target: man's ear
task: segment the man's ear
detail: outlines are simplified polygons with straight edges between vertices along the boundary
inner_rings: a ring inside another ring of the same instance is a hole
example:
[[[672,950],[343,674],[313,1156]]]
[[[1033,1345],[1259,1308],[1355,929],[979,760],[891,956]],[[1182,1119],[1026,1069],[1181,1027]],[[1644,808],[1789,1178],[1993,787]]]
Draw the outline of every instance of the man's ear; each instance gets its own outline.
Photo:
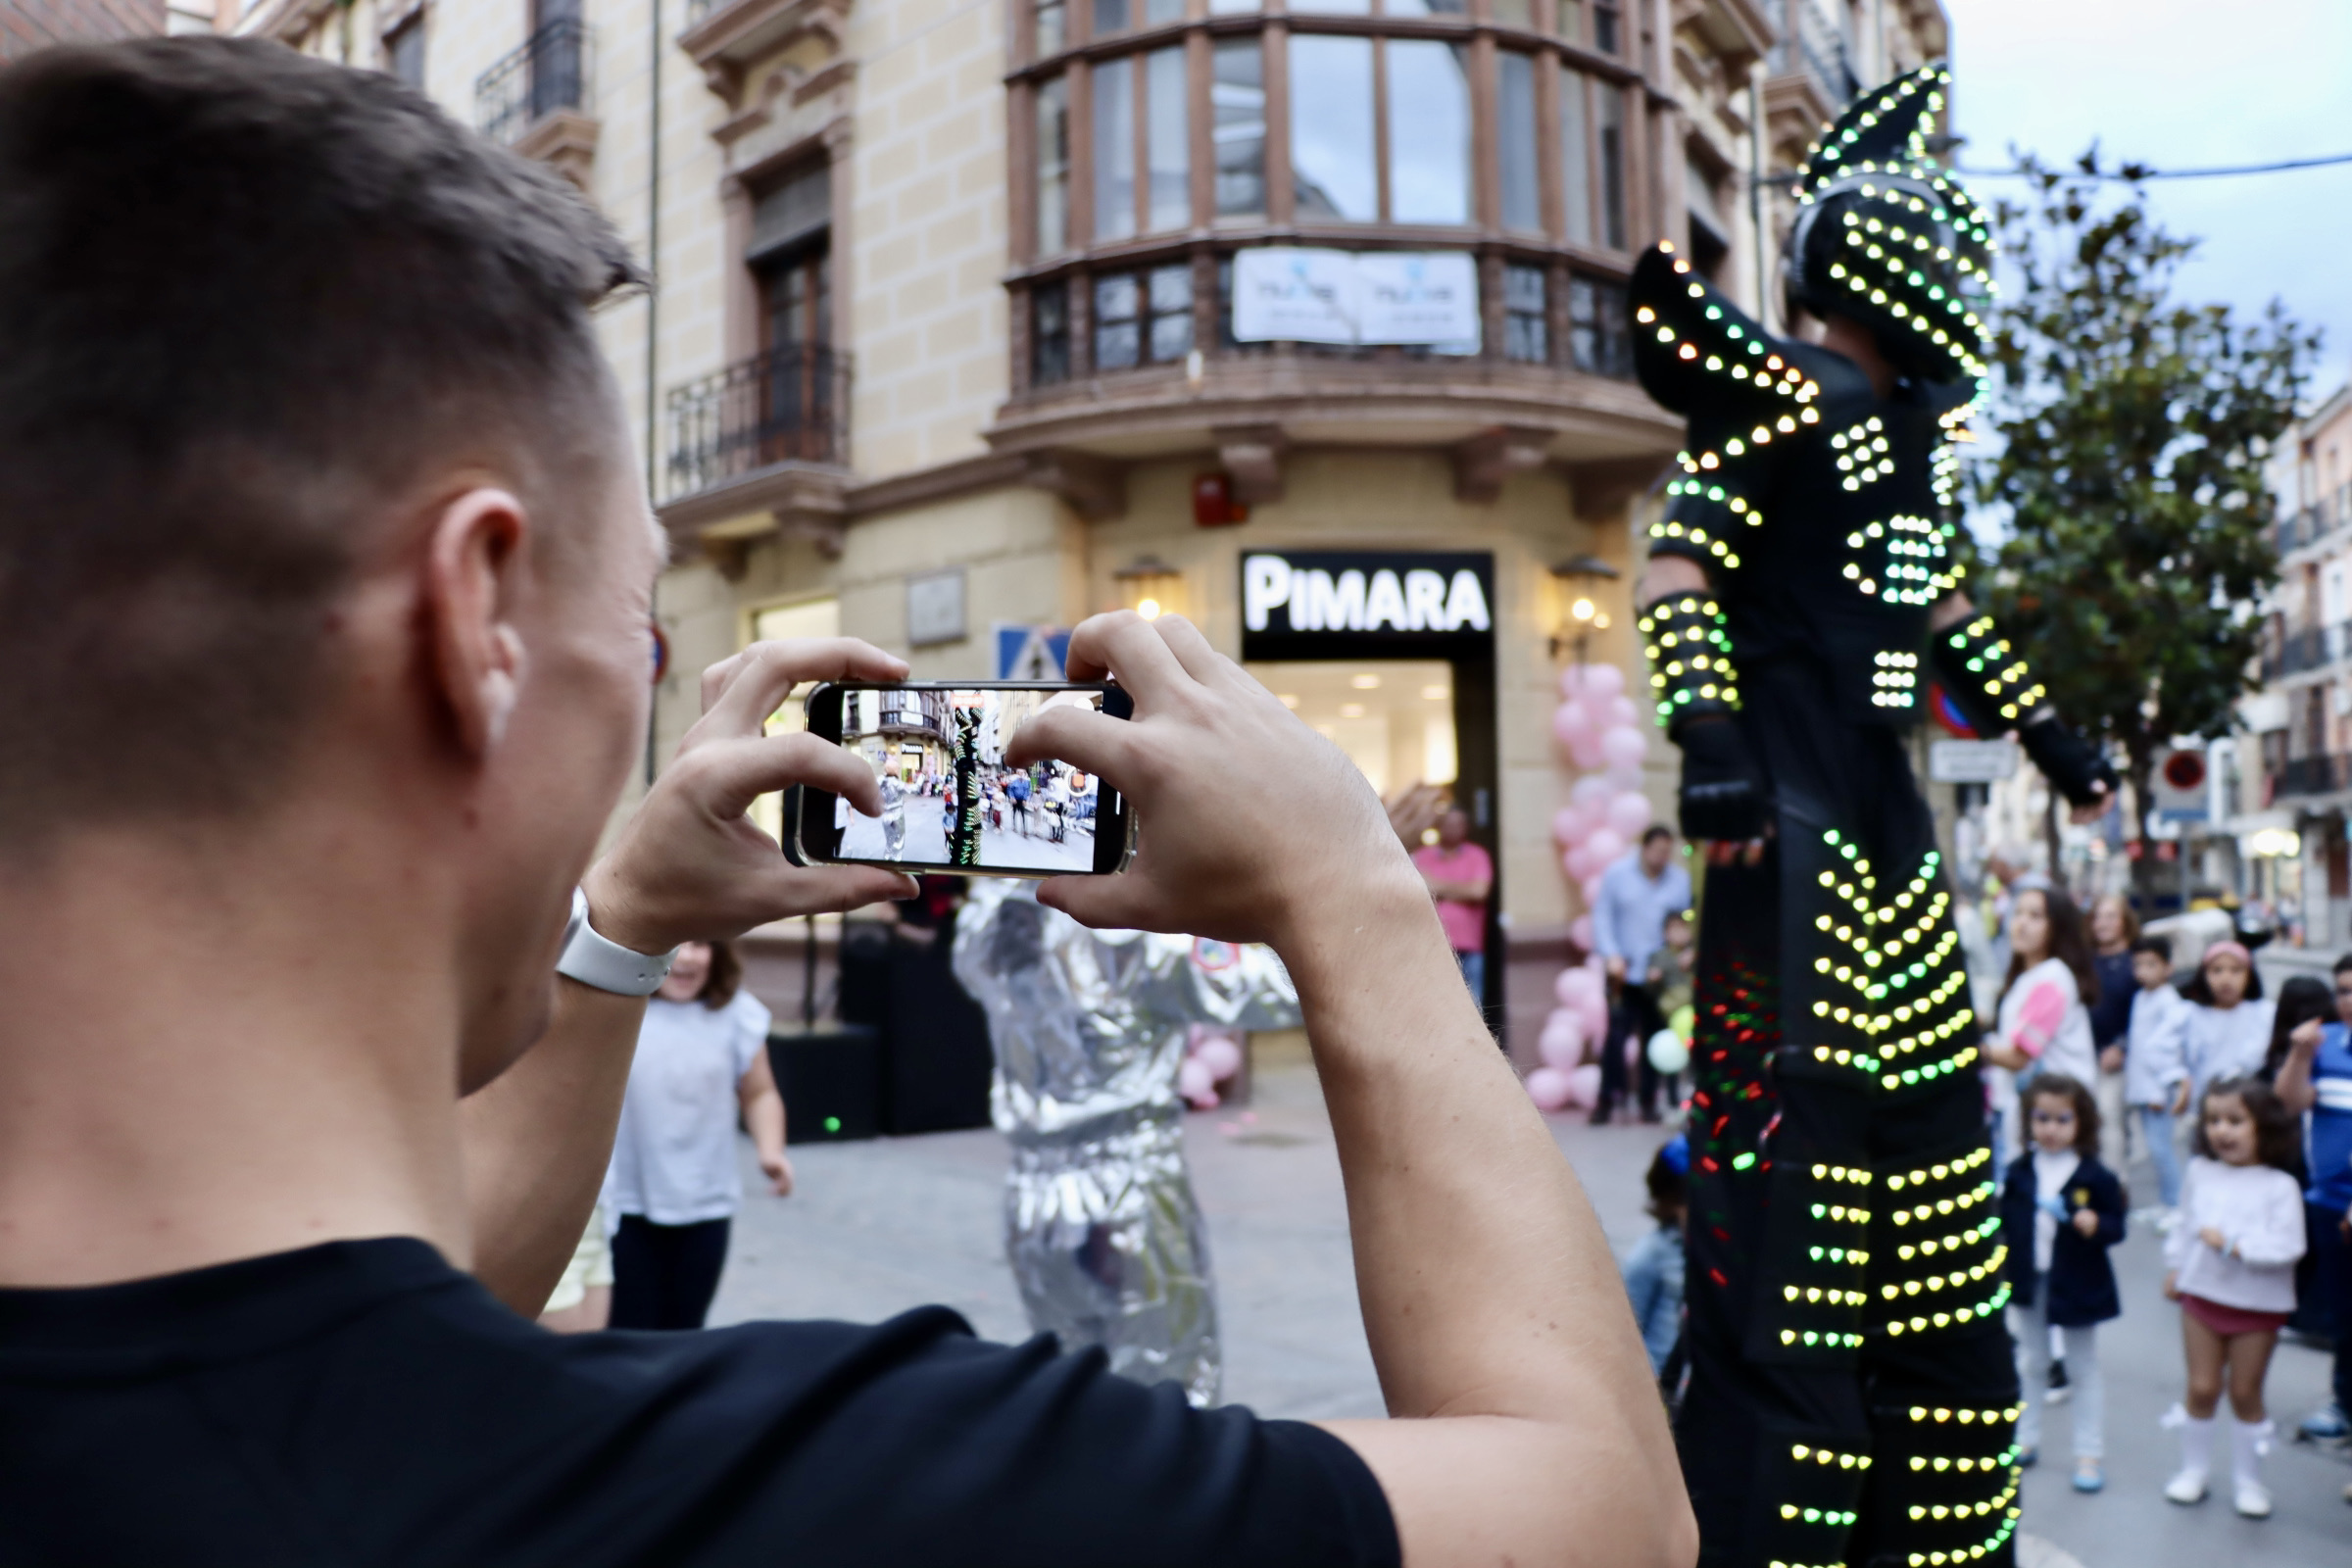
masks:
[[[444,506],[433,521],[424,564],[423,601],[438,689],[460,746],[476,759],[486,757],[500,742],[518,699],[527,664],[523,640],[512,620],[531,526],[523,504],[507,490],[484,487],[466,491]]]

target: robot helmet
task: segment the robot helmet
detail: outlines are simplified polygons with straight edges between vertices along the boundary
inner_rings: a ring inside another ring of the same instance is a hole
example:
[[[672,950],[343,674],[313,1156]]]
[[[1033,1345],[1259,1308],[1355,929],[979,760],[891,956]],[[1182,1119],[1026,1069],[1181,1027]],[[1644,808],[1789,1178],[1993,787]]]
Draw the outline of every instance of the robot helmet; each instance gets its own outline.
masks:
[[[1784,255],[1784,284],[1789,303],[1816,316],[1842,315],[1866,324],[1893,364],[1930,383],[1974,385],[1984,376],[1992,260],[1989,221],[1972,197],[1929,153],[1927,139],[1946,104],[1947,69],[1931,65],[1859,96],[1827,127],[1800,169],[1794,192],[1800,205]]]

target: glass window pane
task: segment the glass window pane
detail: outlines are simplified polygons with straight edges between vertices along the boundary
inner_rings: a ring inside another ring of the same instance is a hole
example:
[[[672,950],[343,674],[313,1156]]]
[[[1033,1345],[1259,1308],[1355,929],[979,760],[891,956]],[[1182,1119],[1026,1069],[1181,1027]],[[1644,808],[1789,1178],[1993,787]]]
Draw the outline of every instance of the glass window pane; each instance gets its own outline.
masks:
[[[1207,10],[1209,15],[1255,14],[1262,9],[1261,0],[1208,0]]]
[[[1137,316],[1141,293],[1136,274],[1116,274],[1096,279],[1095,288],[1096,307],[1094,368],[1101,371],[1132,368],[1138,363],[1140,336]]]
[[[1370,221],[1378,219],[1372,76],[1372,41],[1367,38],[1310,34],[1293,35],[1289,47],[1292,163],[1296,207],[1298,218]]]
[[[1149,296],[1151,309],[1155,314],[1177,311],[1189,313],[1192,307],[1192,269],[1189,262],[1154,269],[1149,275]]]
[[[1187,263],[1154,269],[1148,276],[1149,308],[1152,319],[1147,347],[1149,359],[1156,364],[1182,360],[1193,346],[1193,296],[1191,264]]]
[[[1586,35],[1584,21],[1584,0],[1557,0],[1558,8],[1556,32],[1564,39],[1580,45],[1585,41]]]
[[[1511,263],[1504,268],[1505,320],[1504,358],[1527,363],[1543,364],[1548,361],[1547,324],[1545,315],[1545,274],[1540,267]]]
[[[1506,227],[1530,231],[1542,229],[1537,150],[1537,123],[1534,57],[1505,51],[1499,55],[1497,106],[1497,146],[1502,223]]]
[[[1066,43],[1066,13],[1064,0],[1039,0],[1034,9],[1036,58],[1043,59],[1061,52]]]
[[[1492,0],[1491,9],[1493,17],[1498,24],[1519,27],[1530,27],[1535,26],[1532,0]]]
[[[1467,16],[1467,0],[1384,0],[1383,13],[1388,16]]]
[[[1592,245],[1594,238],[1590,141],[1590,94],[1588,78],[1578,71],[1562,68],[1559,84],[1560,154],[1565,239],[1571,244]]]
[[[1056,76],[1039,84],[1036,90],[1037,212],[1036,248],[1039,254],[1051,256],[1068,245],[1069,124],[1066,76]]]
[[[1137,222],[1135,181],[1136,147],[1132,90],[1134,58],[1126,57],[1095,65],[1092,74],[1093,101],[1094,234],[1098,240],[1134,235]]]
[[[1177,23],[1184,20],[1184,0],[1144,0],[1144,24],[1155,26]]]
[[[1189,166],[1189,112],[1185,50],[1181,45],[1153,51],[1144,58],[1147,88],[1150,230],[1189,227],[1192,216]]]
[[[1129,14],[1130,0],[1093,0],[1092,24],[1093,35],[1097,37],[1106,36],[1125,31],[1130,26]]]
[[[1611,249],[1627,249],[1625,174],[1625,96],[1623,90],[1611,84],[1597,84],[1595,93],[1598,109],[1598,149],[1600,168],[1601,223],[1603,240]]]
[[[1067,380],[1069,372],[1068,300],[1066,286],[1060,282],[1038,287],[1031,293],[1032,381],[1039,384],[1049,384]]]
[[[1288,9],[1294,12],[1355,15],[1369,15],[1371,11],[1371,0],[1291,0]]]
[[[1470,222],[1472,172],[1468,51],[1463,46],[1429,40],[1390,40],[1387,46],[1392,220],[1397,222],[1458,224]]]
[[[1265,131],[1265,98],[1260,42],[1254,37],[1217,40],[1214,49],[1211,94],[1215,179],[1214,212],[1219,216],[1258,216],[1265,212],[1264,149]]]
[[[1614,54],[1621,52],[1620,13],[1614,4],[1601,3],[1592,6],[1592,46],[1603,53]]]

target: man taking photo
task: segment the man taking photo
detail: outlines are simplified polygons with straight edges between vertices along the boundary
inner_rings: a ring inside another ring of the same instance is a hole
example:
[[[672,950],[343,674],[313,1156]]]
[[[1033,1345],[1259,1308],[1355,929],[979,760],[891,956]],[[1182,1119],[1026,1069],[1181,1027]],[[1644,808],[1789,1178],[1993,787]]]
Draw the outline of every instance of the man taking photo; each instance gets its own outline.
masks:
[[[678,944],[912,892],[892,872],[792,867],[745,815],[754,797],[799,781],[881,808],[871,771],[843,752],[761,724],[801,680],[902,678],[905,664],[855,641],[757,645],[705,675],[704,715],[604,858],[589,862],[645,734],[650,586],[663,559],[587,311],[635,273],[611,230],[558,183],[484,144],[394,81],[260,44],[189,38],[42,54],[0,74],[0,976],[13,1000],[0,1049],[0,1562],[688,1564],[1690,1563],[1694,1542],[1662,1417],[1605,1246],[1575,1179],[1480,1026],[1420,881],[1355,769],[1179,618],[1097,617],[1072,638],[1072,676],[1115,675],[1135,696],[1132,723],[1060,708],[1025,727],[1012,763],[1063,758],[1127,792],[1152,826],[1129,873],[1048,883],[1041,897],[1084,921],[1272,943],[1296,976],[1348,1186],[1363,1312],[1392,1420],[1268,1422],[1108,1376],[1099,1355],[984,1346],[942,1307],[878,1325],[757,1324],[705,1334],[551,1336],[532,1325],[594,1201],[644,1004]]]

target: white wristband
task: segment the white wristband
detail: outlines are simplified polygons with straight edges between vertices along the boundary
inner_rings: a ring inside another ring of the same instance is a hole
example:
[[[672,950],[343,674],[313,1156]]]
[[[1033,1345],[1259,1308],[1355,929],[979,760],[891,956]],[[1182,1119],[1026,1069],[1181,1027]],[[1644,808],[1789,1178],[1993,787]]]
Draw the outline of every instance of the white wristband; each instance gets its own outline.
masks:
[[[584,985],[617,995],[644,998],[659,989],[669,972],[676,950],[658,956],[644,955],[612,942],[592,929],[585,891],[575,889],[571,915],[557,972]]]

